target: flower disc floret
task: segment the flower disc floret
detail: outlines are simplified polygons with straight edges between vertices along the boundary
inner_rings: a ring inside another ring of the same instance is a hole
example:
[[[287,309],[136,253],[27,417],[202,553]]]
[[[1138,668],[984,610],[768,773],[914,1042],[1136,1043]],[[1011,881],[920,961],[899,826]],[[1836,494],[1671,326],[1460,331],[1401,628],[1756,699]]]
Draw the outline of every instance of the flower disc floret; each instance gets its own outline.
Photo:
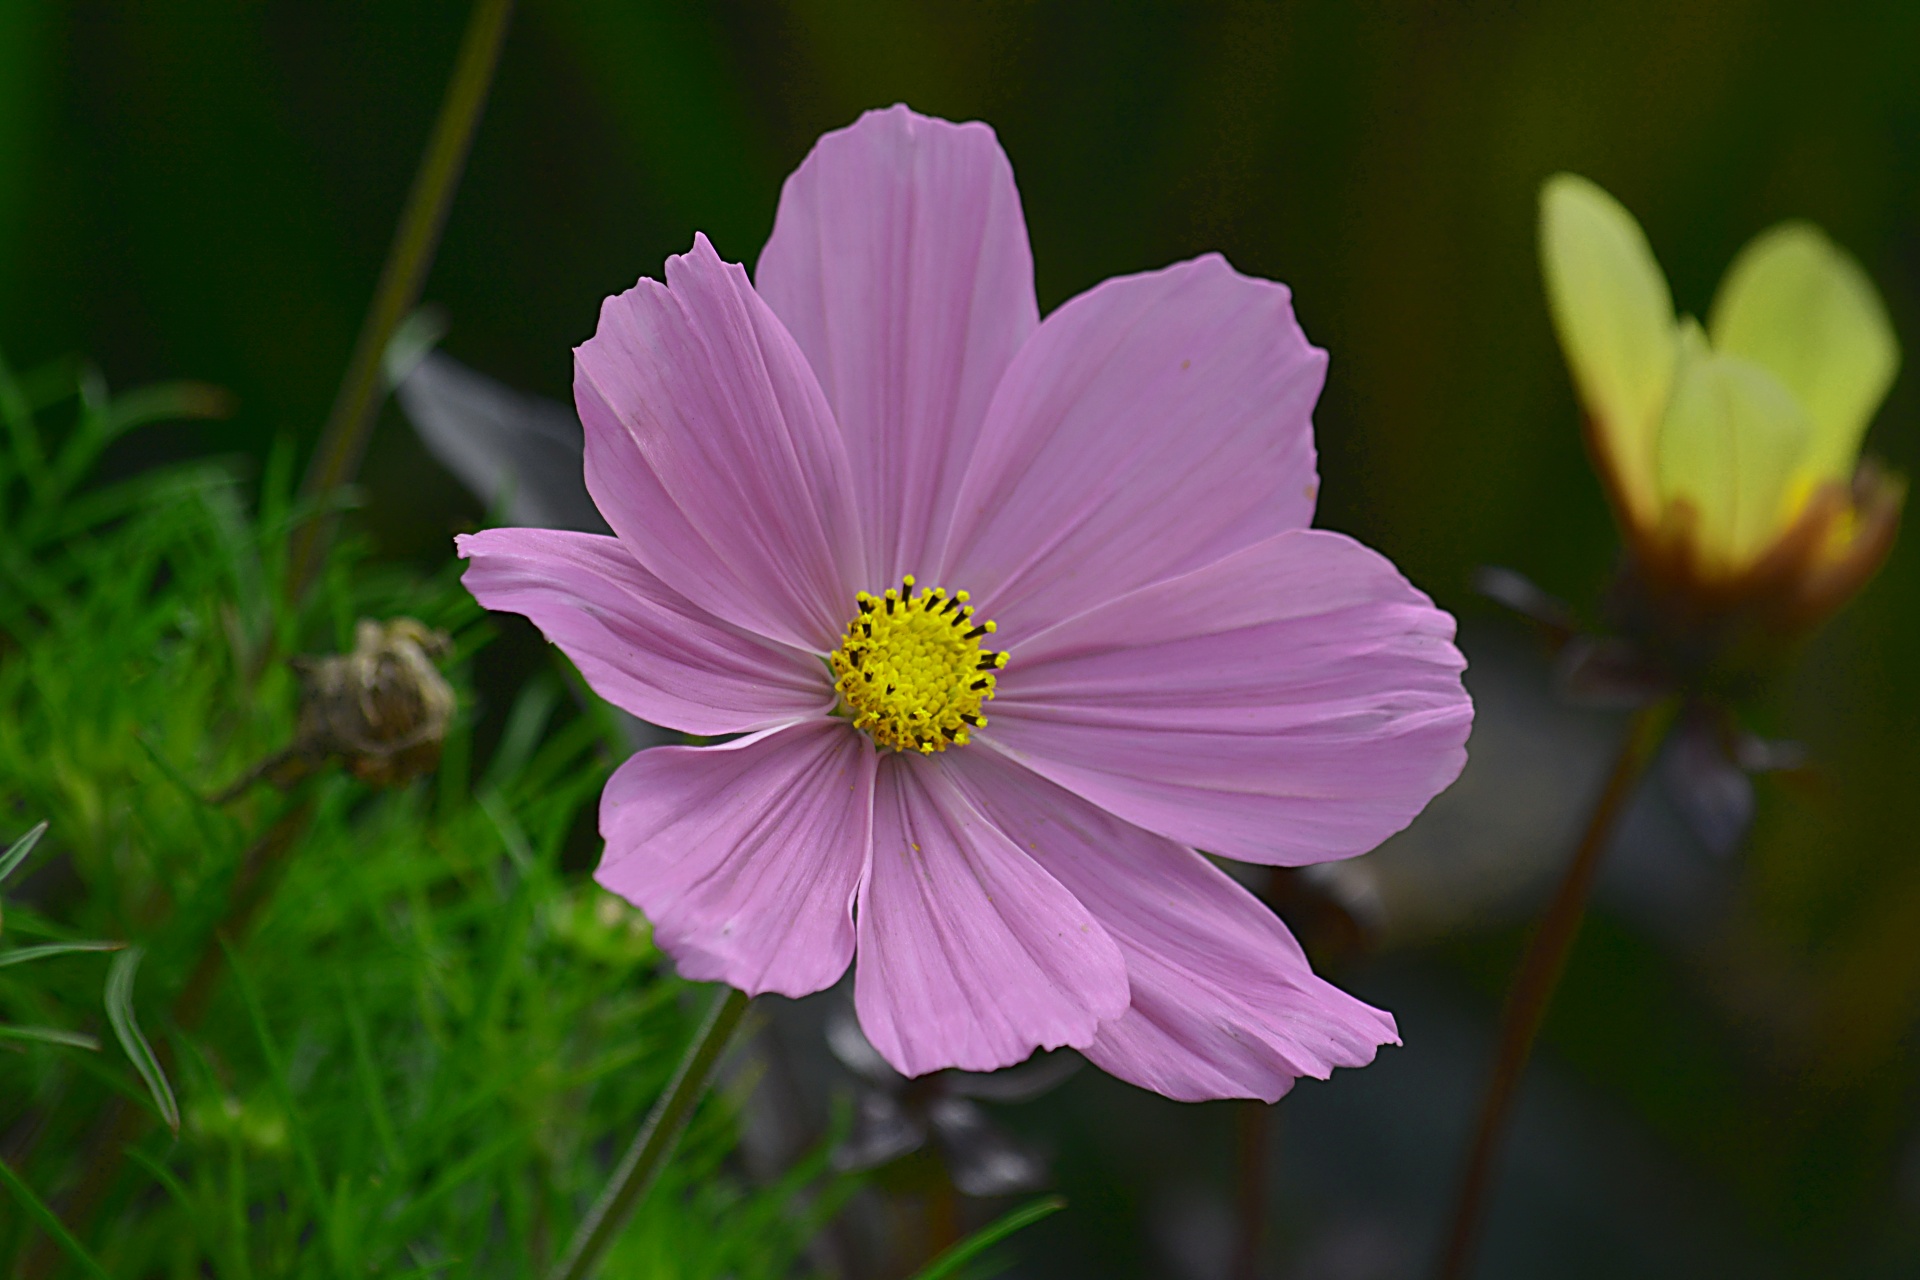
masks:
[[[839,696],[839,711],[883,748],[931,755],[968,742],[971,729],[986,724],[981,707],[995,695],[996,672],[1007,664],[1008,653],[983,649],[979,641],[996,630],[994,621],[975,622],[967,591],[950,594],[943,588],[915,590],[915,577],[906,575],[900,588],[889,588],[882,596],[859,592],[856,615],[847,625],[841,645],[828,658]]]

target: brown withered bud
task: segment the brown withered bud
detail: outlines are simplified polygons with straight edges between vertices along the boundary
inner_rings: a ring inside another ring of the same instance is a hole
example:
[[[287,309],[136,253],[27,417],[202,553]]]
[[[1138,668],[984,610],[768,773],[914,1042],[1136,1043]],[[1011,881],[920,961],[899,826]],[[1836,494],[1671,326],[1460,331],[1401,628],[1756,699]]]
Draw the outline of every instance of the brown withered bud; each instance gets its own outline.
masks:
[[[303,690],[296,745],[313,754],[340,756],[354,776],[373,785],[395,786],[435,767],[455,706],[453,690],[434,664],[450,650],[450,638],[409,617],[381,623],[363,618],[357,625],[355,649],[348,655],[295,659]]]
[[[1887,558],[1899,528],[1907,484],[1869,459],[1861,461],[1849,487],[1829,483],[1815,488],[1798,514],[1752,562],[1731,573],[1711,573],[1701,563],[1687,533],[1692,511],[1683,505],[1664,532],[1630,531],[1630,565],[1611,593],[1609,608],[1622,628],[1647,640],[1679,669],[1697,671],[1715,663],[1736,673],[1768,666],[1787,648],[1830,616],[1862,588]]]
[[[330,759],[339,758],[354,776],[374,786],[396,786],[435,768],[456,704],[452,689],[434,663],[451,649],[449,636],[408,617],[381,622],[363,618],[357,625],[355,647],[349,654],[295,657],[291,663],[301,682],[301,704],[293,745],[255,768],[215,800],[216,804],[236,797],[255,781],[265,780],[282,789],[315,771]]]

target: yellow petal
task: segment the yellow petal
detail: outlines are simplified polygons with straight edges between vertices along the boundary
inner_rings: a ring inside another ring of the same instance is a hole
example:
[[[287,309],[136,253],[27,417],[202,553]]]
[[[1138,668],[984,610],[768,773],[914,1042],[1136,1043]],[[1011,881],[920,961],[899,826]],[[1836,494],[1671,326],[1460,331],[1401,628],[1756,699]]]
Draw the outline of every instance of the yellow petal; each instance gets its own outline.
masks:
[[[1787,222],[1760,234],[1743,249],[1722,281],[1709,321],[1714,349],[1749,360],[1772,374],[1799,402],[1813,426],[1814,438],[1807,460],[1811,480],[1851,480],[1863,435],[1891,385],[1899,364],[1899,349],[1878,292],[1856,261],[1809,222]]]
[[[1795,398],[1768,372],[1745,359],[1710,351],[1696,324],[1689,319],[1682,330],[1680,359],[1674,389],[1658,434],[1657,467],[1660,490],[1668,503],[1685,500],[1695,509],[1694,541],[1707,565],[1731,571],[1750,563],[1783,531],[1792,512],[1796,477],[1813,439],[1813,428]]]
[[[1669,287],[1639,225],[1623,207],[1596,184],[1564,172],[1548,179],[1541,191],[1540,250],[1549,303],[1557,333],[1579,393],[1635,518],[1651,519],[1655,510],[1654,439],[1672,382],[1675,358],[1675,323]]]

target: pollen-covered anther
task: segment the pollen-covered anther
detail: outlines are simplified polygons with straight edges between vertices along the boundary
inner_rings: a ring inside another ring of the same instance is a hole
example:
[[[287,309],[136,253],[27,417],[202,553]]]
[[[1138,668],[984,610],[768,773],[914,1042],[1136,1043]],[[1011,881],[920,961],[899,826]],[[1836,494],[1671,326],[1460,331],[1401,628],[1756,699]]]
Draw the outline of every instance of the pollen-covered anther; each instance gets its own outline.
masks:
[[[987,723],[981,707],[995,696],[996,674],[1008,661],[1008,653],[982,649],[980,639],[996,631],[993,621],[976,621],[965,591],[950,593],[943,588],[915,589],[915,577],[906,574],[901,585],[877,596],[861,591],[839,647],[828,657],[839,696],[839,711],[883,748],[930,754],[968,743],[971,730]]]

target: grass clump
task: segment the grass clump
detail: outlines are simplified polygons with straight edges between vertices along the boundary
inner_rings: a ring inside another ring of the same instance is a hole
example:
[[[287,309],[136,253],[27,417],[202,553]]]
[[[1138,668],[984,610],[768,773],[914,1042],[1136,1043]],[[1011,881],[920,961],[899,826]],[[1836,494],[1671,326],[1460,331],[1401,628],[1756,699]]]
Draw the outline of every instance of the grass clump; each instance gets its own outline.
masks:
[[[641,917],[562,863],[590,845],[594,803],[620,748],[610,719],[575,704],[551,670],[526,682],[477,752],[471,662],[491,631],[448,567],[432,575],[376,566],[351,548],[334,555],[304,604],[282,591],[288,535],[304,514],[289,501],[290,455],[277,452],[254,496],[229,465],[172,465],[107,485],[86,480],[113,436],[143,421],[216,408],[206,389],[178,385],[118,399],[70,369],[18,380],[0,375],[0,848],[44,820],[48,834],[0,890],[0,1025],[48,1029],[58,1041],[0,1038],[0,1269],[11,1274],[196,1277],[535,1276],[561,1246],[670,1072],[706,1000],[666,969]],[[332,766],[282,789],[258,784],[225,805],[207,799],[291,742],[299,693],[290,655],[350,649],[356,620],[403,615],[453,636],[447,668],[460,700],[438,772],[383,792]],[[705,1105],[664,1183],[618,1244],[605,1273],[672,1280],[792,1276],[808,1238],[844,1190],[812,1162],[775,1187],[753,1188],[734,1173],[735,1117],[725,1096]],[[111,958],[74,951],[6,965],[16,949],[101,940],[126,944],[114,1018],[105,1003]],[[65,1245],[42,1227],[49,1211],[72,1232]]]

